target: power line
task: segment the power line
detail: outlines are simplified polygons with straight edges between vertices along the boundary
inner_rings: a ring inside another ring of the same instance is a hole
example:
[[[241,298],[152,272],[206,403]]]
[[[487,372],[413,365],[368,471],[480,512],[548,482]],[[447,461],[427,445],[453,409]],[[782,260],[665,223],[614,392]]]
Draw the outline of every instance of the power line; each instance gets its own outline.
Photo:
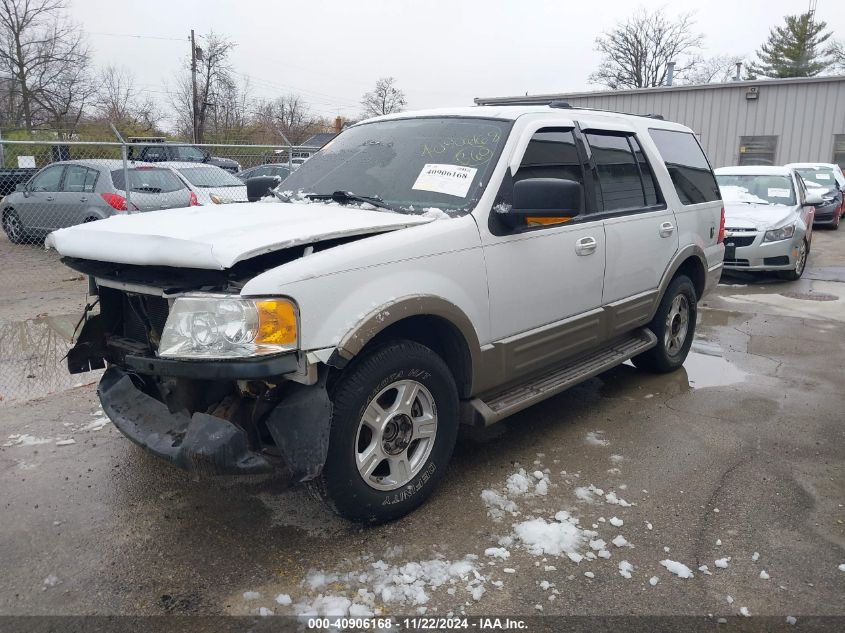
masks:
[[[153,40],[176,41],[182,43],[186,42],[186,38],[179,38],[156,36],[132,34],[124,34],[101,32],[94,32],[88,31],[88,34],[95,35],[124,38],[149,39]]]

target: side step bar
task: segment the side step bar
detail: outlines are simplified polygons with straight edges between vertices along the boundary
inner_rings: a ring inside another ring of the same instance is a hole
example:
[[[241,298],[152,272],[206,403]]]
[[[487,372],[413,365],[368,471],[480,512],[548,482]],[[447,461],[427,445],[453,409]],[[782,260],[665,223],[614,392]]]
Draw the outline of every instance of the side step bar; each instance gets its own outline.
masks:
[[[611,368],[657,345],[657,337],[648,328],[642,328],[621,339],[618,339],[599,348],[574,357],[546,374],[537,376],[486,397],[473,399],[470,403],[487,426],[550,397]]]

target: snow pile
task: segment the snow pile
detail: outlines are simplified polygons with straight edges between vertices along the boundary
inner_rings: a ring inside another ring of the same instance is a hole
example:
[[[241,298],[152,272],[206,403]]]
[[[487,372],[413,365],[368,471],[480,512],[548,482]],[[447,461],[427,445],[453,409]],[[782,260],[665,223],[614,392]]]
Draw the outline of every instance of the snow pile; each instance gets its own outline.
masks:
[[[608,446],[611,442],[604,437],[604,431],[592,431],[587,433],[585,437],[585,441],[589,444],[596,446]]]
[[[764,570],[761,570],[759,577],[759,578],[764,580],[768,580],[770,579],[770,575]]]
[[[595,503],[602,500],[607,503],[613,505],[618,505],[622,507],[630,507],[635,505],[619,497],[615,492],[611,491],[605,493],[603,489],[599,488],[592,484],[575,488],[575,495],[578,500],[590,503]],[[614,517],[615,520],[620,520]]]
[[[559,556],[572,554],[576,557],[580,557],[577,551],[584,542],[586,536],[596,534],[578,528],[576,521],[565,512],[559,512],[556,516],[556,521],[551,522],[541,518],[528,520],[514,525],[514,534],[530,553],[537,555],[548,555]]]
[[[610,542],[617,547],[623,547],[627,546],[632,547],[625,537],[621,535],[618,535]]]
[[[53,442],[53,438],[46,438],[38,437],[27,434],[13,434],[8,436],[9,441],[3,444],[2,447],[23,446],[31,446],[45,444]]]
[[[659,581],[659,577],[655,576],[652,576],[649,580],[649,582],[651,586],[655,586],[657,585]]]
[[[614,516],[610,519],[609,520],[610,524],[616,527],[620,527],[624,524],[623,520],[620,519]]]
[[[490,557],[497,558],[504,560],[510,557],[510,552],[503,547],[493,547],[485,549],[485,555]]]
[[[453,218],[448,213],[439,208],[435,207],[423,208],[422,217],[431,218],[437,220],[447,220]]]
[[[280,593],[275,598],[275,602],[280,605],[286,606],[292,604],[292,599],[288,594],[284,594]]]
[[[624,560],[619,562],[618,567],[620,575],[627,579],[630,579],[634,570],[634,566],[626,560]]]
[[[550,484],[549,476],[545,472],[537,470],[529,474],[524,468],[520,468],[507,478],[501,491],[493,489],[486,489],[481,492],[481,498],[487,508],[488,515],[495,520],[501,520],[506,513],[515,516],[519,513],[519,508],[514,498],[529,498],[547,495]]]
[[[685,565],[679,562],[668,559],[663,560],[659,563],[666,568],[670,572],[681,578],[694,578],[692,571]]]
[[[353,611],[359,614],[366,610],[372,614],[377,599],[384,604],[412,605],[417,606],[426,604],[430,600],[429,591],[450,584],[449,591],[463,584],[467,593],[477,600],[484,594],[486,578],[479,573],[471,557],[462,560],[452,561],[437,559],[391,565],[382,560],[372,562],[365,571],[342,574],[328,574],[318,571],[309,572],[301,585],[312,592],[332,583],[342,583],[348,586],[361,585],[355,597],[351,600],[344,596],[335,596],[320,594],[311,602],[302,602],[294,605],[298,615],[352,615]]]
[[[715,566],[718,568],[724,569],[728,567],[729,562],[731,559],[731,557],[727,557],[719,559],[718,559],[714,561]]]

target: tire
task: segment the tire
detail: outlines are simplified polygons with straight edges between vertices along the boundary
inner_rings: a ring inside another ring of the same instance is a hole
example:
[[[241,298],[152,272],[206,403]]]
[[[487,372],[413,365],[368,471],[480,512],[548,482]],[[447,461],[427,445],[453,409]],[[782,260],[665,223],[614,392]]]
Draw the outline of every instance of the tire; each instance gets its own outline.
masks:
[[[444,361],[428,347],[406,340],[395,340],[377,347],[345,369],[332,393],[333,409],[327,459],[321,475],[309,484],[311,489],[340,515],[355,522],[380,523],[401,517],[419,507],[432,492],[444,475],[455,445],[458,427],[458,394],[453,376]],[[409,405],[402,405],[399,396],[402,392],[413,398]]]
[[[655,315],[648,327],[658,339],[657,345],[649,350],[633,358],[632,361],[637,368],[655,373],[669,373],[681,367],[689,352],[694,336],[697,314],[697,295],[692,281],[686,275],[678,275],[669,285],[662,299]]]
[[[831,230],[835,231],[838,230],[841,222],[841,216],[840,214],[836,214],[836,218],[832,226],[831,225]]]
[[[801,248],[799,252],[799,257],[793,270],[779,272],[779,275],[782,279],[790,281],[795,281],[801,278],[806,267],[806,263],[810,250],[810,246],[805,236],[801,243]]]
[[[14,209],[8,209],[3,212],[2,221],[3,228],[10,242],[14,244],[24,244],[28,239],[27,233]]]

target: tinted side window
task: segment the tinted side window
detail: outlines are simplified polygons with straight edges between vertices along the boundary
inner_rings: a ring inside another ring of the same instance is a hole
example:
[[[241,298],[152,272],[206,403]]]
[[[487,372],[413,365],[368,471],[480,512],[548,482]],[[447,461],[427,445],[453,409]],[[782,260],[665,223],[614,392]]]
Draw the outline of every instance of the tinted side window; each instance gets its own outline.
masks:
[[[531,178],[549,178],[573,180],[583,185],[583,176],[580,161],[576,150],[574,137],[572,131],[546,128],[540,130],[533,135],[527,147],[518,171],[514,177],[514,182]]]
[[[641,173],[646,206],[651,206],[662,202],[656,183],[653,172],[645,156],[639,143],[635,137],[629,137],[629,141],[634,152]]]
[[[30,184],[30,189],[33,191],[58,192],[62,174],[64,170],[64,166],[54,166],[46,169],[33,178]]]
[[[603,209],[607,211],[641,208],[647,206],[645,190],[640,174],[640,169],[626,135],[610,133],[587,133],[585,136],[590,146],[598,174],[597,196],[603,203]]]
[[[168,193],[187,188],[184,184],[171,170],[164,169],[136,168],[129,170],[130,187],[133,192],[150,193]],[[112,181],[116,189],[125,191],[124,171],[114,169],[111,173]]]
[[[719,200],[721,196],[710,166],[695,136],[691,133],[668,130],[651,129],[650,133],[666,165],[676,191],[682,204],[687,205]]]
[[[142,149],[141,156],[141,160],[148,161],[167,161],[166,148],[162,147],[146,147]]]

